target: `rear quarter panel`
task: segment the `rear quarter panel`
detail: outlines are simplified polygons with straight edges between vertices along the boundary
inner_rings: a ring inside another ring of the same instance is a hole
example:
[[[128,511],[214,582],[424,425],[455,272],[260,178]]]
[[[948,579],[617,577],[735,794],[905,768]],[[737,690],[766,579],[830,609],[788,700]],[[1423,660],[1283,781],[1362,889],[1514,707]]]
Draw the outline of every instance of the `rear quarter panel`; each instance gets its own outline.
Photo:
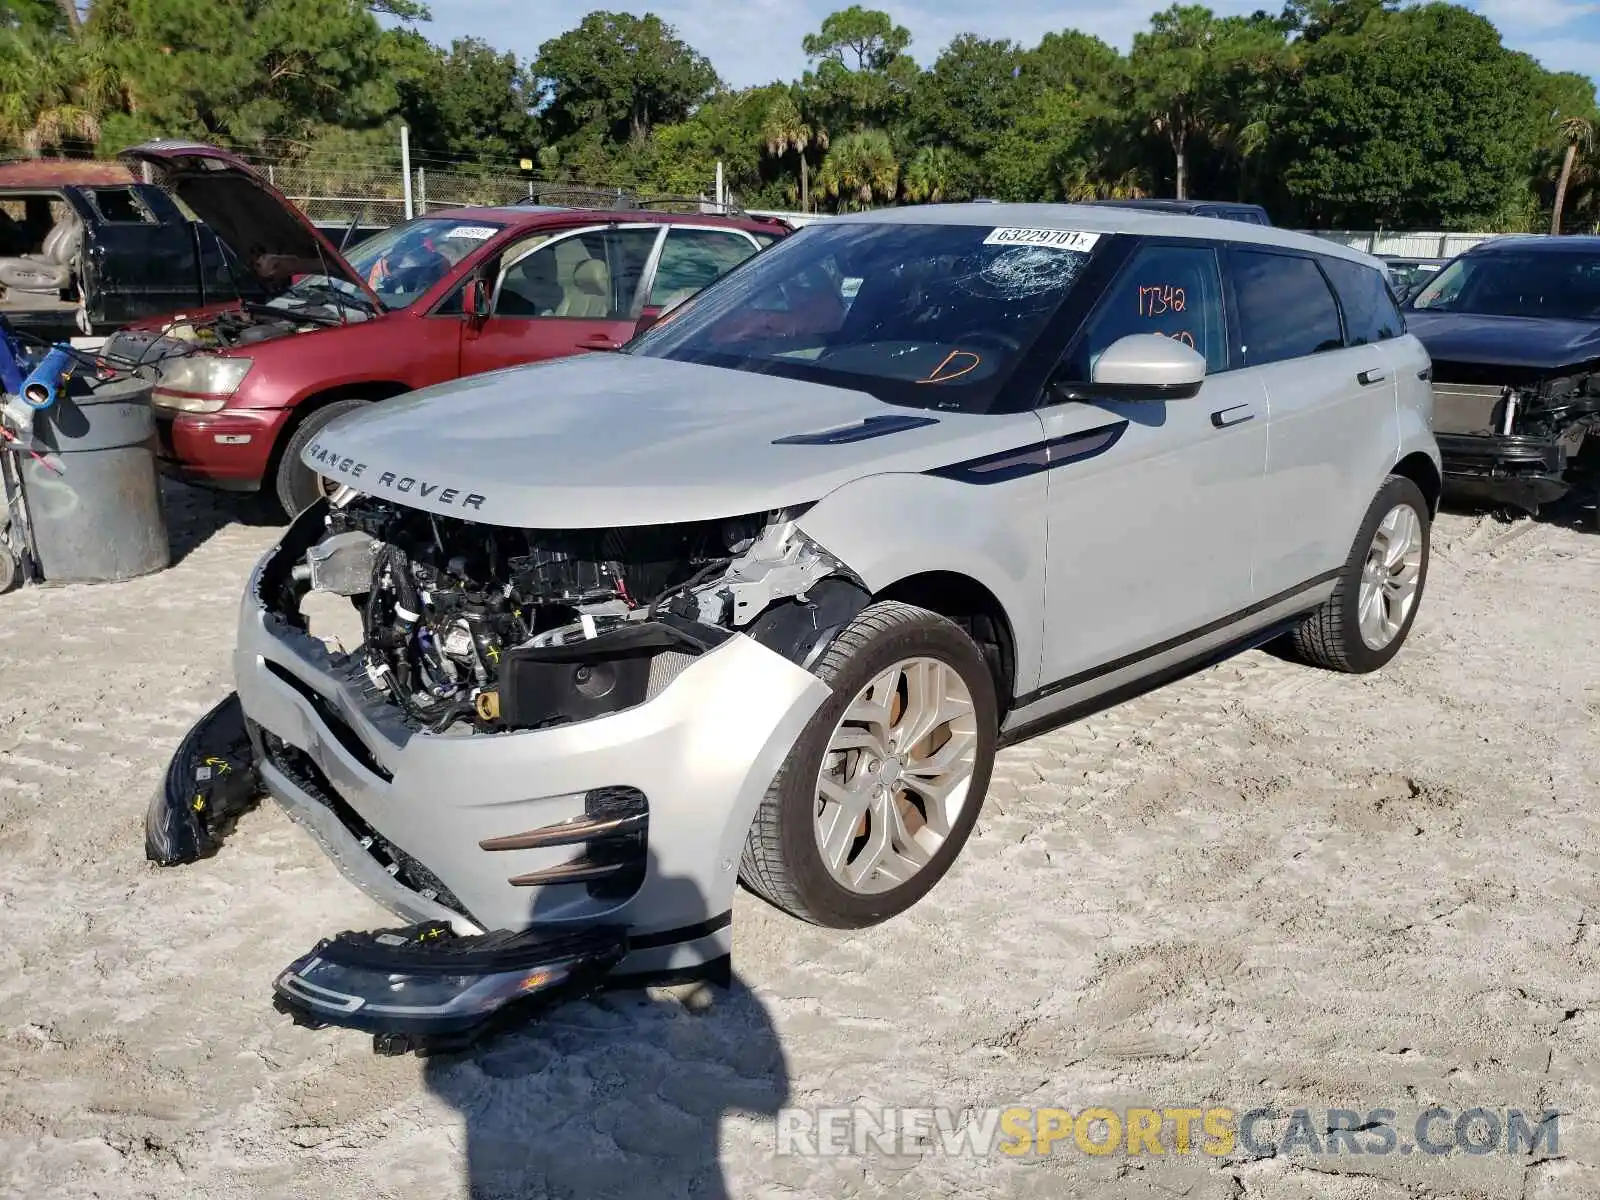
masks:
[[[1431,377],[1431,359],[1425,347],[1414,335],[1407,335],[1386,344],[1387,353],[1396,370],[1397,393],[1396,398],[1397,443],[1395,462],[1419,452],[1427,454],[1438,469],[1441,460],[1434,434],[1434,395]]]

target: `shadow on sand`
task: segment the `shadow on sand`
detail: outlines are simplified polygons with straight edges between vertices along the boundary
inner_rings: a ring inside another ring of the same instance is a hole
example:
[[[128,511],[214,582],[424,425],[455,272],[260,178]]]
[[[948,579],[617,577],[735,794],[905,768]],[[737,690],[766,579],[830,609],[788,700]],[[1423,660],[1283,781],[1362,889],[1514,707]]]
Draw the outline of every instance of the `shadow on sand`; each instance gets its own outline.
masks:
[[[522,1028],[485,1041],[468,1052],[423,1059],[425,1085],[460,1114],[466,1130],[465,1167],[472,1200],[561,1196],[592,1198],[689,1197],[716,1200],[731,1195],[718,1159],[722,1118],[733,1113],[772,1118],[789,1099],[789,1073],[774,1025],[757,997],[735,976],[730,987],[695,984],[666,988],[614,990],[552,1008]],[[676,888],[699,892],[690,881],[670,881],[654,896],[664,911],[682,912]]]

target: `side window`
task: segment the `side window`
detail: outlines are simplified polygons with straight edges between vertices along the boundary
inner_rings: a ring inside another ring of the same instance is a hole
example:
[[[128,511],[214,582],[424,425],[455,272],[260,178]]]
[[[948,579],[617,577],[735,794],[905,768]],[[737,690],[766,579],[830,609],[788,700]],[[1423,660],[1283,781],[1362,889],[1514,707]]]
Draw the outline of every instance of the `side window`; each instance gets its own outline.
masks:
[[[1341,348],[1344,344],[1337,305],[1325,277],[1313,259],[1288,255],[1234,249],[1230,261],[1242,338],[1240,349],[1244,365],[1257,366]]]
[[[130,188],[99,188],[91,193],[94,206],[102,219],[108,223],[153,224],[154,220]]]
[[[1181,341],[1205,356],[1209,373],[1227,370],[1226,334],[1219,272],[1215,251],[1209,247],[1148,245],[1139,250],[1100,302],[1066,365],[1069,379],[1087,381],[1100,354],[1115,341],[1132,334],[1157,334]]]
[[[1342,259],[1326,258],[1321,261],[1324,271],[1333,283],[1344,313],[1346,330],[1346,345],[1362,345],[1400,337],[1404,331],[1403,321],[1390,289],[1378,271]]]
[[[749,240],[738,234],[706,230],[670,228],[658,264],[648,303],[653,306],[667,307],[694,294],[758,251]]]
[[[494,303],[495,317],[557,317],[610,320],[624,319],[630,316],[648,259],[660,232],[655,228],[591,230],[574,236],[559,237],[518,258],[516,249],[508,252],[509,267],[504,270]]]

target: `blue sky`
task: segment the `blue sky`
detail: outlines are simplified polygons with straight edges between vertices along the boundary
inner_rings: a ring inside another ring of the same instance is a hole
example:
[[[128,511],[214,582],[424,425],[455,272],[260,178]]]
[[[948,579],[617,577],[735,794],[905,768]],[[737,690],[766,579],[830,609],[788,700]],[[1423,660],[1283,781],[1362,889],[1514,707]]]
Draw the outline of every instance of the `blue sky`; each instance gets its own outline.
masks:
[[[796,77],[806,64],[800,45],[803,34],[815,30],[827,13],[846,6],[849,0],[651,0],[647,3],[602,0],[432,0],[433,22],[422,28],[431,39],[444,43],[459,36],[477,36],[531,59],[543,41],[575,25],[586,12],[599,8],[657,13],[705,55],[729,84],[743,86]],[[913,34],[912,53],[925,64],[957,33],[972,32],[1033,44],[1045,32],[1071,27],[1092,33],[1125,50],[1135,30],[1147,25],[1149,14],[1167,6],[1166,0],[1011,0],[978,10],[960,0],[918,0],[863,4],[887,10]],[[1535,55],[1547,68],[1596,74],[1600,56],[1600,0],[1467,0],[1467,4],[1497,22],[1508,45]],[[1278,0],[1212,0],[1212,10],[1225,14],[1278,9]]]

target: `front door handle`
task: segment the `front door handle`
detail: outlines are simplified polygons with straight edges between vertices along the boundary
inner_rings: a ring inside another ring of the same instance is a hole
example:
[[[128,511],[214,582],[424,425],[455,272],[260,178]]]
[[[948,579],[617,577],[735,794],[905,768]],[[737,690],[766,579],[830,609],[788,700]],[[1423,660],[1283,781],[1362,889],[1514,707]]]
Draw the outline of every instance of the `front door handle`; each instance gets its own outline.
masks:
[[[608,334],[595,334],[580,339],[578,345],[582,348],[602,350],[615,350],[620,344]]]
[[[1210,416],[1211,422],[1215,428],[1222,429],[1243,423],[1253,419],[1256,415],[1248,405],[1239,405],[1212,412]]]
[[[1379,369],[1370,369],[1360,372],[1356,377],[1359,384],[1363,386],[1371,386],[1384,382],[1387,378],[1387,372]]]

